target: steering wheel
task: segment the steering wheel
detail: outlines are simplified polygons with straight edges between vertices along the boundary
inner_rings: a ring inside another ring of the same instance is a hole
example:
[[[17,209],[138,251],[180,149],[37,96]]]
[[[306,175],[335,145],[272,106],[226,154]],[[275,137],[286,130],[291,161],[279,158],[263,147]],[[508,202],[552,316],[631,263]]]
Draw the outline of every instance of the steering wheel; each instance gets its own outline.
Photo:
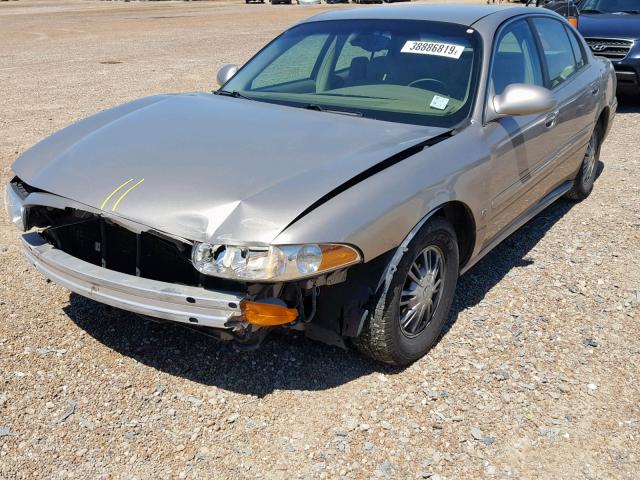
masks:
[[[436,87],[435,90],[428,87],[427,86],[423,87],[415,87],[417,88],[421,88],[435,91],[439,93],[442,93],[450,97],[452,96],[449,89],[447,85],[441,81],[433,78],[420,78],[422,79],[417,79],[408,84],[409,87],[413,87],[419,84],[431,84]]]

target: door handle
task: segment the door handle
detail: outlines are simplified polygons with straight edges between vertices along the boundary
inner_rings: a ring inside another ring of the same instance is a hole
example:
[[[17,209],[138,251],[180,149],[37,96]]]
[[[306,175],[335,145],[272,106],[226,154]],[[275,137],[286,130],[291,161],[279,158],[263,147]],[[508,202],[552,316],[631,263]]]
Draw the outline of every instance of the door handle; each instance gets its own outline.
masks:
[[[545,126],[548,128],[552,128],[557,124],[558,110],[547,115],[545,119]]]

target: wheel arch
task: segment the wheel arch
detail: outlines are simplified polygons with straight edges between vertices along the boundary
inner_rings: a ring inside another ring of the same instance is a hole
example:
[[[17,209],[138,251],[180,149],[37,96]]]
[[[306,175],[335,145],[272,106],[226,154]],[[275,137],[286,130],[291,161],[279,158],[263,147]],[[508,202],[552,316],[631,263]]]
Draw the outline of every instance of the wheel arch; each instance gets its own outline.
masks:
[[[601,111],[599,115],[596,120],[596,124],[595,125],[598,130],[598,139],[600,143],[604,140],[608,131],[609,126],[610,114],[610,106],[605,106]]]
[[[364,263],[352,267],[345,283],[325,288],[322,294],[323,300],[318,303],[318,311],[315,322],[321,327],[342,337],[357,337],[362,330],[366,316],[370,310],[369,302],[376,295],[387,290],[391,284],[399,263],[407,249],[409,244],[427,222],[435,217],[443,218],[452,224],[459,247],[459,262],[461,270],[472,257],[476,245],[476,222],[472,211],[467,204],[459,200],[444,200],[428,210],[394,248]],[[314,336],[308,331],[307,336]]]
[[[471,210],[465,203],[457,200],[452,200],[436,208],[431,216],[440,216],[449,221],[455,230],[458,244],[460,269],[470,260],[475,247],[476,241],[476,224],[475,219]]]
[[[476,238],[476,223],[472,212],[468,205],[461,201],[457,200],[449,200],[432,209],[425,215],[420,220],[411,230],[397,247],[378,284],[377,290],[389,284],[399,262],[407,248],[407,246],[424,225],[431,219],[437,216],[444,218],[452,224],[457,237],[459,252],[459,262],[460,270],[471,258],[475,248]]]

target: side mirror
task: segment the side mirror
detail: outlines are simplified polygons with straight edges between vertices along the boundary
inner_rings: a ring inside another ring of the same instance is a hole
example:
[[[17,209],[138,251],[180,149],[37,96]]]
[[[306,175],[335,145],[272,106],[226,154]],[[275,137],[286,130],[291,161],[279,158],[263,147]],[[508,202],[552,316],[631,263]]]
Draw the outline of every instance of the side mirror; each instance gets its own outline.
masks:
[[[226,83],[237,73],[238,69],[237,65],[232,64],[228,64],[219,69],[217,76],[217,82],[221,88],[225,83]]]
[[[489,121],[506,116],[520,116],[548,112],[556,108],[557,103],[548,89],[537,85],[521,84],[516,83],[508,85],[501,94],[493,97],[491,106],[493,110],[492,115],[490,115]]]

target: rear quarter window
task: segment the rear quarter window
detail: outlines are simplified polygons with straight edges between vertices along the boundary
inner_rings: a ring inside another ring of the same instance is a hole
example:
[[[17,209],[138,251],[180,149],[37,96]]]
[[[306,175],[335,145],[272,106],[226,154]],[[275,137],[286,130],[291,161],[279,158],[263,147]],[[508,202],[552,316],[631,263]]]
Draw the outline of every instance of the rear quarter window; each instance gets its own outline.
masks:
[[[586,64],[586,60],[584,52],[577,38],[575,33],[565,26],[566,31],[570,41],[576,64],[578,70]]]

